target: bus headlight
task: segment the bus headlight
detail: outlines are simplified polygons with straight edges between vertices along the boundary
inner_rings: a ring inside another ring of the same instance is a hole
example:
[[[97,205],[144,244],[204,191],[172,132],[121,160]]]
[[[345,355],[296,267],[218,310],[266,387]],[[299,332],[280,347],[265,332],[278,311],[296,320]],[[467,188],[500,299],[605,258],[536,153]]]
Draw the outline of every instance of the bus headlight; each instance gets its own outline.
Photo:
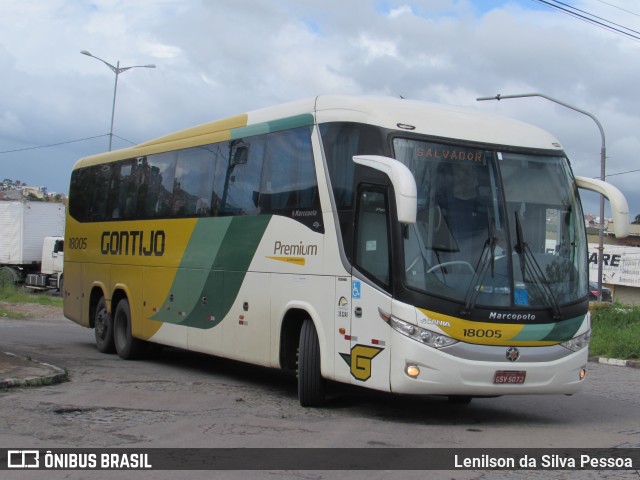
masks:
[[[591,329],[585,333],[569,340],[565,342],[561,343],[561,345],[570,350],[575,352],[584,348],[588,347],[591,334]]]
[[[430,347],[438,349],[458,343],[458,341],[444,334],[425,329],[414,325],[399,319],[379,309],[380,317],[391,326],[395,330],[404,335]]]

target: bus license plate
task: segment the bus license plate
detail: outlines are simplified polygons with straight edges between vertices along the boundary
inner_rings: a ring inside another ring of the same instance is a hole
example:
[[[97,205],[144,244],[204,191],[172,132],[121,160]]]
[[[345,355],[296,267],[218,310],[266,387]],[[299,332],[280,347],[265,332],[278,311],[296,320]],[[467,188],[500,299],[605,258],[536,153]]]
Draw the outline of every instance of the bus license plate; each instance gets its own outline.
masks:
[[[526,371],[495,371],[493,384],[523,384],[525,381]]]

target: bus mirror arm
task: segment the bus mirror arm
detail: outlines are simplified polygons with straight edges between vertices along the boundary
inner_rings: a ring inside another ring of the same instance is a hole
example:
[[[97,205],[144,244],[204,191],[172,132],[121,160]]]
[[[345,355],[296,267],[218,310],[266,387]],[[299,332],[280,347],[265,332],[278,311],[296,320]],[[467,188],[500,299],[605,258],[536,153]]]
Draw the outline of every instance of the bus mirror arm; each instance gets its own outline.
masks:
[[[611,206],[611,210],[614,222],[614,233],[617,238],[623,238],[629,235],[629,209],[626,199],[620,190],[608,183],[603,181],[586,177],[576,176],[575,179],[577,187],[599,193],[606,197],[609,201]]]
[[[353,157],[353,161],[358,164],[377,170],[388,176],[394,189],[397,212],[399,222],[405,224],[415,224],[417,215],[417,189],[415,179],[410,170],[402,163],[392,158],[388,157],[373,155],[357,155]]]

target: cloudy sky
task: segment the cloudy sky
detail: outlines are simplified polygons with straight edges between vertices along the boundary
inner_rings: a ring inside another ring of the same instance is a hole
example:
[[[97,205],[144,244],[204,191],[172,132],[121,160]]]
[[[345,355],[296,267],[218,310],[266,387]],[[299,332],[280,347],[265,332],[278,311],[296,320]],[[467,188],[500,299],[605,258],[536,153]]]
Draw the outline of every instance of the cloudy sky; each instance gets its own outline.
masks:
[[[67,192],[71,168],[78,158],[107,150],[115,76],[104,64],[79,52],[84,49],[110,63],[123,66],[155,64],[157,69],[135,68],[119,76],[114,131],[114,148],[121,148],[186,127],[268,105],[323,94],[381,94],[471,107],[517,118],[545,128],[559,138],[571,160],[576,175],[599,177],[601,137],[593,119],[538,97],[478,103],[475,97],[539,92],[592,113],[601,121],[606,135],[608,180],[622,190],[629,199],[631,218],[640,213],[640,60],[640,41],[599,28],[533,0],[15,0],[1,0],[0,11],[0,177],[48,187],[49,191]],[[562,0],[568,4],[640,33],[640,4],[635,0]],[[597,213],[597,196],[583,195],[586,212]]]

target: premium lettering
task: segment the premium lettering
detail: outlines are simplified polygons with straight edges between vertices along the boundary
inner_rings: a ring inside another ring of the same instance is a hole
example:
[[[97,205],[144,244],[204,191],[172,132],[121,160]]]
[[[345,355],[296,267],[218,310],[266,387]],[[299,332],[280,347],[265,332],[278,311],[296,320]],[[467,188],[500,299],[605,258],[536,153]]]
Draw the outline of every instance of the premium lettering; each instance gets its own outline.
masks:
[[[284,244],[279,241],[275,241],[273,253],[275,255],[317,255],[318,249],[318,245],[304,245],[301,240],[299,244]]]
[[[105,255],[150,256],[163,256],[165,249],[165,244],[166,236],[163,230],[152,231],[145,233],[145,231],[106,231],[102,233],[101,240],[101,253]]]

